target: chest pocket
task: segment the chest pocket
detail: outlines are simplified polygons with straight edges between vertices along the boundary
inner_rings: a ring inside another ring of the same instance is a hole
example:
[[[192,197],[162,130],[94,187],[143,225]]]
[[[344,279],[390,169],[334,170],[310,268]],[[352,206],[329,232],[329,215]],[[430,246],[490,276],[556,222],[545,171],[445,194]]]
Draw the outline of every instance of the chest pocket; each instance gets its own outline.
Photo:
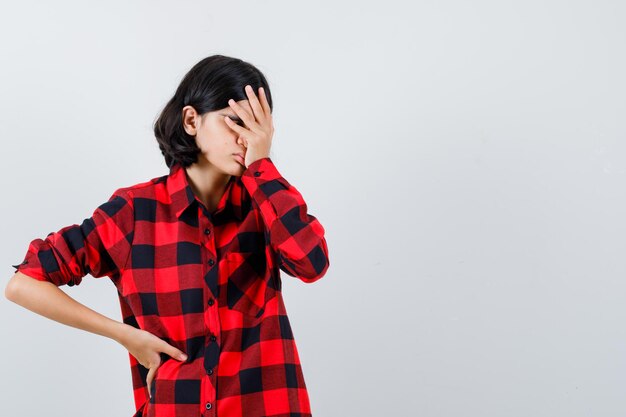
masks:
[[[223,285],[220,292],[220,300],[222,305],[226,305],[228,309],[237,311],[247,316],[258,318],[263,315],[267,301],[276,295],[275,281],[272,275],[272,271],[268,267],[265,252],[261,250],[252,252],[231,252],[224,254],[219,264],[221,281]]]

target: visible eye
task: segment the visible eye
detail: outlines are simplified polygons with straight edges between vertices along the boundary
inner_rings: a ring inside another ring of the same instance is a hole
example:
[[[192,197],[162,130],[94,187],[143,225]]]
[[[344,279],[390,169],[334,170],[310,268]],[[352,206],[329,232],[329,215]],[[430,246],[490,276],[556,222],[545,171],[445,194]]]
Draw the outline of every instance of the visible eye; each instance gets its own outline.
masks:
[[[244,125],[243,121],[240,119],[235,118],[231,117],[229,117],[232,121],[236,123],[237,125],[242,126]]]

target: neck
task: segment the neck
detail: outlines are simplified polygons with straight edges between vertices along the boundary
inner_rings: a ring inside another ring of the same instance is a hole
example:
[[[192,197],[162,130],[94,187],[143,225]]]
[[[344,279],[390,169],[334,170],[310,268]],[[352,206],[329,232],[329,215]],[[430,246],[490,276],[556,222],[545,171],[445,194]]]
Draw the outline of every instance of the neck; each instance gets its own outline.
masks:
[[[216,169],[213,165],[208,162],[202,163],[198,161],[185,169],[189,183],[194,193],[210,212],[213,212],[217,206],[231,177],[231,175],[222,172]]]

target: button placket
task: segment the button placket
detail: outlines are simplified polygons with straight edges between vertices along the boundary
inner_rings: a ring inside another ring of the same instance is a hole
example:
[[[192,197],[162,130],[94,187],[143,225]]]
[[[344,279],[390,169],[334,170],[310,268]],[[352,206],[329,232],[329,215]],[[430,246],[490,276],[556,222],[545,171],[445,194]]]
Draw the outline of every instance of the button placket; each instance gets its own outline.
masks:
[[[215,323],[217,319],[217,310],[211,307],[217,304],[212,283],[205,281],[207,298],[207,307],[205,311],[205,317],[207,340],[205,347],[203,366],[206,378],[212,381],[208,386],[215,386],[214,375],[216,375],[216,369],[220,351],[220,345],[217,341],[217,337],[213,333],[216,329],[212,326],[220,326]],[[208,277],[212,276],[211,268],[216,268],[218,264],[216,256],[215,245],[216,240],[213,225],[211,222],[212,218],[209,213],[203,210],[200,214],[201,218],[200,227],[201,245],[203,253],[202,258],[204,263],[203,272],[204,276]],[[215,412],[213,405],[215,392],[214,388],[204,391],[202,400],[205,401],[205,407],[207,416]]]

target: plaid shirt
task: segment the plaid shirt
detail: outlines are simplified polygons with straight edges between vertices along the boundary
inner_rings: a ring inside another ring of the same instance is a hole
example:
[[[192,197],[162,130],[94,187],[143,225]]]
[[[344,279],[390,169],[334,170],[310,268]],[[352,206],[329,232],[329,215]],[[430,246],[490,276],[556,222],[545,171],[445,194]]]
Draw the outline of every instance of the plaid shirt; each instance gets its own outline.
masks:
[[[310,404],[294,337],[282,297],[280,270],[309,284],[320,279],[330,267],[323,226],[309,213],[301,195],[279,172],[270,157],[252,162],[241,176],[231,177],[215,211],[211,213],[193,192],[184,168],[174,164],[169,174],[128,187],[120,188],[79,225],[70,225],[31,242],[23,262],[12,267],[31,277],[58,285],[78,285],[87,273],[95,277],[108,276],[117,288],[124,323],[151,332],[187,354],[188,360],[180,361],[162,353],[162,360],[151,386],[152,397],[148,396],[146,381],[148,371],[129,353],[136,411],[133,417],[182,417],[203,416],[242,417],[271,416],[278,417],[311,416]]]

